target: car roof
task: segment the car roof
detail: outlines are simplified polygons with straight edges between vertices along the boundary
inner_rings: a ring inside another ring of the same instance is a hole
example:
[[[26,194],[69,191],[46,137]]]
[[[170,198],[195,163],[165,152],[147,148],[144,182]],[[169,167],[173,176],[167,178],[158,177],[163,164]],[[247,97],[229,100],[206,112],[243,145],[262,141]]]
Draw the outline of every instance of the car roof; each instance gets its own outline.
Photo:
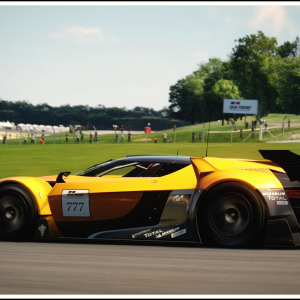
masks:
[[[137,162],[135,161],[142,162],[149,162],[149,163],[153,162],[162,163],[170,163],[187,164],[191,164],[191,160],[190,157],[186,156],[168,155],[129,155],[125,158],[121,159],[130,162]]]

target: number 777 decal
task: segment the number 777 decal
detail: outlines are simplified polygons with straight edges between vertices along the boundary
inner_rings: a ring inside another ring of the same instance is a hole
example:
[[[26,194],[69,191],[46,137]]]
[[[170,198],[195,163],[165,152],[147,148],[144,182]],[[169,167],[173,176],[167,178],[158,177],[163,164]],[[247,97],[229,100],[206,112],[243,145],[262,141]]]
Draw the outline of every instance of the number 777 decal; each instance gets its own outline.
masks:
[[[62,195],[62,210],[63,216],[68,217],[90,217],[89,196],[89,190],[63,190]]]

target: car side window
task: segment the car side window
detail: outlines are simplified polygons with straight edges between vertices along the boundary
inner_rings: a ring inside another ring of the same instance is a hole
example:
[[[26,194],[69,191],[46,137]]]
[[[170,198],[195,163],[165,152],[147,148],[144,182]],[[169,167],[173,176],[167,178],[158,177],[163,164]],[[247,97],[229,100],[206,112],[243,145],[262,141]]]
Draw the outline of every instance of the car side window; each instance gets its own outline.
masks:
[[[170,174],[179,170],[189,165],[189,164],[164,163],[148,162],[139,162],[117,161],[114,161],[94,166],[76,175],[78,176],[101,177],[105,176],[128,177],[161,177]]]

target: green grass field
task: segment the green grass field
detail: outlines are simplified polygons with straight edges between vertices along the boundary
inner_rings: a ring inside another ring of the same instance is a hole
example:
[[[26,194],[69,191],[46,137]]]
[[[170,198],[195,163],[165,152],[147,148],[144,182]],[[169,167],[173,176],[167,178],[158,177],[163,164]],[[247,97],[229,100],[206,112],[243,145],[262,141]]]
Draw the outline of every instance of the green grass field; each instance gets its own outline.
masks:
[[[205,123],[205,142],[199,141],[198,134],[203,132],[203,124],[198,124],[176,129],[176,145],[174,141],[174,133],[172,129],[167,130],[168,137],[172,137],[173,143],[162,144],[164,130],[149,134],[149,141],[146,145],[146,134],[132,135],[132,143],[127,143],[127,132],[125,131],[125,141],[118,144],[113,134],[99,135],[97,144],[89,142],[89,134],[85,133],[84,141],[73,145],[73,135],[69,132],[69,144],[65,142],[65,133],[55,135],[55,144],[53,144],[53,136],[46,136],[44,145],[39,144],[40,137],[37,137],[37,144],[31,144],[29,137],[26,145],[18,139],[7,139],[7,145],[0,144],[0,155],[1,161],[0,178],[15,176],[39,176],[55,174],[64,171],[70,171],[74,174],[87,168],[92,165],[111,159],[115,159],[134,154],[169,154],[176,155],[178,149],[179,155],[196,156],[205,156],[206,150],[208,123]],[[212,122],[210,127],[208,156],[254,159],[262,159],[257,149],[285,149],[300,154],[300,143],[269,144],[268,141],[277,141],[291,139],[300,139],[300,116],[292,115],[287,115],[286,121],[291,119],[291,126],[289,130],[286,122],[284,136],[281,127],[269,128],[275,125],[280,126],[285,115],[281,114],[271,114],[264,118],[270,126],[268,128],[274,137],[267,133],[263,133],[263,141],[259,141],[258,127],[253,138],[249,138],[246,142],[242,141],[249,135],[251,131],[244,131],[243,139],[240,139],[239,130],[244,127],[245,119],[236,121],[237,131],[233,133],[233,140],[231,144],[231,125],[218,126],[218,122]],[[196,134],[195,143],[191,142],[191,135],[194,130]],[[248,116],[247,120],[251,124],[252,117]],[[154,144],[153,139],[158,138],[158,143]]]
[[[127,155],[140,154],[169,154],[176,155],[178,149],[179,155],[202,157],[206,155],[206,144],[201,143],[155,144],[137,144],[133,143],[129,144],[108,144],[99,143],[95,144],[71,144],[67,145],[63,144],[32,145],[21,146],[17,145],[0,146],[1,167],[0,170],[0,178],[15,176],[33,176],[54,175],[64,171],[71,171],[73,175],[89,167],[89,166],[111,159],[121,158]],[[274,144],[248,143],[224,143],[220,144],[216,143],[210,143],[208,150],[208,156],[253,159],[262,159],[257,149],[277,149],[290,150],[300,155],[300,145],[297,143]]]

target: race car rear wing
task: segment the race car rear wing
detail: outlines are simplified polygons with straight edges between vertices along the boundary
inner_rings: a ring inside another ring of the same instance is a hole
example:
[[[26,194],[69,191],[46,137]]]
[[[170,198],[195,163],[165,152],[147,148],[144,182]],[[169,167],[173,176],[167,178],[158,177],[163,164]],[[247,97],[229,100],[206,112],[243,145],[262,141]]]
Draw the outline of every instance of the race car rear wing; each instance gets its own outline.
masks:
[[[298,155],[294,153],[289,150],[258,150],[264,159],[267,159],[272,161],[279,165],[282,169],[284,169],[288,177],[289,177],[290,181],[299,181],[300,183],[300,155]]]

